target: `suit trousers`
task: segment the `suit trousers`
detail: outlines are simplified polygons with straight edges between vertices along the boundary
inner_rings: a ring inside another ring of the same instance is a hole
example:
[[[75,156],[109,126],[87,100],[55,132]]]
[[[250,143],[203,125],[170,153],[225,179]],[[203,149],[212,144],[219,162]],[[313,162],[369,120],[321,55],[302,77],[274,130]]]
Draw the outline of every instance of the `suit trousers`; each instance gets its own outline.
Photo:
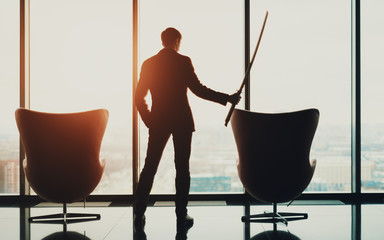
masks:
[[[136,190],[134,204],[134,212],[138,217],[145,213],[147,207],[149,195],[152,188],[153,183],[163,151],[170,136],[172,135],[174,148],[174,160],[176,171],[176,177],[175,182],[176,192],[175,201],[176,209],[175,209],[177,217],[185,217],[187,213],[187,208],[190,185],[190,179],[189,162],[191,151],[192,132],[175,132],[165,131],[161,129],[150,129],[147,149],[147,153],[144,166],[141,172],[138,185]]]

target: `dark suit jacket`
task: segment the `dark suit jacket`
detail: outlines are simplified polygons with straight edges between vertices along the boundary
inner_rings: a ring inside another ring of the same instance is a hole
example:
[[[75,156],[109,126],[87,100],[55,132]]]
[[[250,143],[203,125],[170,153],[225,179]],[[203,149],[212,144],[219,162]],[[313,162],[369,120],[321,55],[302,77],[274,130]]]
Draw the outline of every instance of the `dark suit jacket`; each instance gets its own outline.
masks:
[[[161,129],[168,130],[172,132],[179,131],[194,131],[195,129],[192,115],[187,96],[187,89],[189,89],[195,94],[201,98],[219,103],[225,106],[228,101],[229,95],[212,90],[201,84],[196,75],[190,58],[182,55],[171,49],[164,48],[156,55],[148,59],[143,63],[135,95],[136,106],[144,123],[151,129]],[[149,89],[152,99],[152,105],[150,111],[144,98],[147,94]]]

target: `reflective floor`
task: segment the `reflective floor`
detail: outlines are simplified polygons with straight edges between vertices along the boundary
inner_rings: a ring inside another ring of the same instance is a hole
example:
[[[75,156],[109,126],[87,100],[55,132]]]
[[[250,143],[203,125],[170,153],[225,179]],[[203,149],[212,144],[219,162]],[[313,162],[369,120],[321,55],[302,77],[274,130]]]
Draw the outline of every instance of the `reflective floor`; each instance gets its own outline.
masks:
[[[270,205],[260,205],[248,207],[240,205],[227,205],[223,202],[191,202],[188,213],[195,218],[195,223],[187,235],[187,239],[194,240],[214,239],[221,240],[248,239],[276,239],[329,240],[333,239],[342,240],[380,240],[384,239],[384,204],[356,205],[345,205],[340,202],[322,201],[312,202],[308,201],[302,202],[298,201],[288,207],[284,205],[278,205],[278,211],[301,212],[308,213],[308,219],[293,222],[289,222],[288,226],[277,224],[278,233],[273,231],[273,224],[267,223],[253,223],[247,224],[240,221],[245,211],[249,210],[250,214],[255,214],[273,210]],[[91,203],[85,208],[73,205],[68,207],[68,212],[85,213],[101,213],[101,219],[96,221],[68,224],[67,229],[67,239],[120,240],[128,240],[133,239],[132,210],[131,206],[121,207],[111,206],[107,203]],[[63,232],[63,226],[59,224],[30,224],[27,219],[28,215],[32,216],[59,213],[63,209],[56,206],[39,205],[31,208],[5,207],[0,207],[0,239],[20,240],[29,239],[33,240],[62,239],[56,236]],[[148,208],[146,214],[146,223],[145,232],[148,240],[163,240],[175,239],[176,233],[176,221],[174,211],[174,207],[166,202],[159,202]]]

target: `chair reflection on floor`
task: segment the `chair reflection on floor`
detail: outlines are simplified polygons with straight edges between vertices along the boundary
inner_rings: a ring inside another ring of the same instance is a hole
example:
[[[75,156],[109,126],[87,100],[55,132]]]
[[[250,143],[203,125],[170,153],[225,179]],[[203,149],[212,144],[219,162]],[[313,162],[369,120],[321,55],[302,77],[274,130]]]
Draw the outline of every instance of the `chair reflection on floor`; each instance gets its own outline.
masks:
[[[86,236],[84,235],[86,234],[81,234],[77,232],[70,231],[67,231],[63,232],[56,232],[45,237],[41,240],[92,240]]]
[[[109,115],[107,110],[103,109],[74,113],[47,113],[34,111],[20,108],[16,110],[16,120],[22,142],[25,150],[26,158],[23,162],[23,166],[26,177],[32,189],[42,198],[46,201],[63,204],[63,213],[30,217],[29,220],[34,223],[63,223],[65,228],[67,223],[87,221],[100,219],[100,214],[72,213],[67,213],[67,203],[70,203],[84,200],[95,188],[98,184],[102,176],[105,165],[105,159],[101,164],[99,160],[99,153],[103,136],[105,131]]]
[[[258,234],[249,239],[251,240],[299,240],[301,239],[291,233],[286,231],[271,230],[269,231],[265,231]]]
[[[242,217],[242,221],[259,222],[281,222],[285,224],[289,221],[305,219],[309,216],[305,213],[281,213],[277,212],[277,203],[289,202],[297,198],[306,188],[310,182],[314,173],[316,165],[316,160],[309,161],[310,150],[313,138],[318,124],[319,116],[319,111],[316,109],[309,109],[300,111],[283,113],[259,113],[236,109],[235,110],[231,119],[231,123],[239,155],[238,164],[238,173],[241,181],[246,191],[257,200],[273,204],[273,212],[246,216]]]

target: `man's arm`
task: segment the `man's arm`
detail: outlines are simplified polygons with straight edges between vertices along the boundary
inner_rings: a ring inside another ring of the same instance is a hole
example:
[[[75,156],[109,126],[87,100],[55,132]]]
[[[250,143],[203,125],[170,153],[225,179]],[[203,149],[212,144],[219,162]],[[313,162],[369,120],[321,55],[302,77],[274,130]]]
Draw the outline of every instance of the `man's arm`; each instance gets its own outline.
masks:
[[[201,83],[196,75],[191,61],[189,57],[188,59],[187,65],[188,81],[188,86],[191,91],[196,95],[204,99],[212,101],[219,103],[223,105],[226,105],[228,101],[232,100],[231,99],[230,95],[212,90]]]

